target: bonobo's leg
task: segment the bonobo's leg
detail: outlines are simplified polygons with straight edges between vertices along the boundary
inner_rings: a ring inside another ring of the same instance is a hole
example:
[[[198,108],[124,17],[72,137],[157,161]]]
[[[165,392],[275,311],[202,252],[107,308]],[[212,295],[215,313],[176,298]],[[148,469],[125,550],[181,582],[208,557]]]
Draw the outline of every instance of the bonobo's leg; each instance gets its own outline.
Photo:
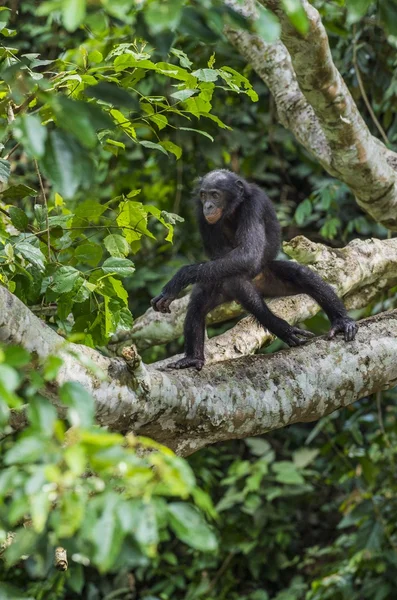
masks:
[[[204,355],[205,323],[205,318],[208,312],[216,306],[222,303],[223,299],[220,288],[210,285],[200,284],[196,284],[192,292],[187,311],[184,328],[185,346],[185,357],[175,362],[168,365],[168,368],[174,368],[179,369],[191,367],[201,370],[205,362]]]
[[[264,301],[261,295],[251,280],[240,278],[233,278],[224,282],[224,290],[225,296],[229,299],[234,299],[241,303],[244,309],[252,314],[259,322],[262,326],[270,331],[290,346],[297,346],[303,344],[306,340],[301,338],[309,338],[314,337],[314,333],[292,326],[286,321],[275,315],[269,308]]]
[[[315,273],[307,267],[294,262],[286,261],[272,261],[267,265],[271,272],[279,279],[285,283],[289,289],[294,288],[296,293],[305,293],[312,297],[323,309],[329,317],[331,324],[331,328],[329,334],[330,339],[340,332],[344,334],[344,340],[349,341],[354,339],[358,327],[356,323],[348,316],[343,303],[338,297],[332,288],[326,283]]]

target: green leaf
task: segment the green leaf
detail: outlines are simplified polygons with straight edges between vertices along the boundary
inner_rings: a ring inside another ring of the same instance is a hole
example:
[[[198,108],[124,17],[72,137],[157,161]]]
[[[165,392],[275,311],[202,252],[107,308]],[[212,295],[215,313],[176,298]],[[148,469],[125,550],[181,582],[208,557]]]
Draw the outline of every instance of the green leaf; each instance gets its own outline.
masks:
[[[168,120],[166,116],[162,114],[153,114],[148,118],[156,124],[159,129],[160,130],[161,130],[166,127],[167,123],[168,125]]]
[[[274,42],[279,39],[281,31],[280,23],[276,16],[271,12],[260,5],[258,5],[259,16],[254,22],[253,26],[255,31],[264,41],[269,43]]]
[[[52,131],[47,140],[45,154],[41,160],[41,165],[46,176],[50,179],[54,186],[56,191],[60,193],[66,199],[73,197],[79,186],[89,187],[93,173],[91,160],[88,156],[86,151],[70,136],[58,130]]]
[[[59,391],[59,396],[63,403],[70,408],[68,412],[70,422],[74,426],[79,426],[85,428],[89,428],[94,423],[94,401],[91,395],[86,391],[82,385],[74,381],[69,381],[62,385]]]
[[[104,240],[104,244],[106,248],[111,256],[121,258],[126,256],[129,254],[130,250],[127,240],[122,236],[118,234],[109,234]]]
[[[80,271],[79,271],[73,267],[62,266],[54,273],[52,284],[51,282],[50,287],[56,294],[63,294],[71,291],[73,288],[76,282],[81,275]]]
[[[13,132],[15,136],[23,145],[29,155],[35,158],[40,158],[44,155],[45,149],[45,144],[47,136],[47,131],[46,127],[42,125],[39,116],[35,115],[31,115],[27,114],[17,118],[13,127]]]
[[[35,396],[29,400],[27,414],[30,425],[43,435],[47,437],[51,437],[53,432],[53,427],[57,417],[57,413],[55,407],[47,400],[39,396]]]
[[[14,249],[15,253],[19,253],[30,263],[36,267],[41,271],[44,271],[45,267],[46,259],[44,255],[40,249],[27,242],[18,242]]]
[[[309,26],[309,22],[305,11],[302,5],[301,0],[282,0],[282,4],[285,11],[290,21],[297,31],[303,35],[307,33]]]
[[[183,101],[189,98],[195,94],[198,93],[198,89],[185,89],[178,91],[171,94],[171,97],[176,99],[180,101]]]
[[[11,221],[15,228],[22,232],[25,231],[29,223],[28,217],[24,211],[17,207],[10,207],[9,212]]]
[[[23,348],[16,346],[8,346],[4,348],[4,362],[8,364],[9,366],[14,367],[21,367],[29,363],[31,359],[30,353]]]
[[[348,12],[348,22],[351,24],[358,22],[367,12],[368,9],[372,2],[372,0],[346,0],[346,5]]]
[[[177,160],[181,157],[182,153],[182,148],[174,143],[170,141],[163,141],[159,144],[166,150],[174,154]]]
[[[307,197],[304,201],[299,204],[295,212],[294,218],[295,218],[296,223],[300,226],[304,225],[307,219],[312,213],[312,204],[311,202]]]
[[[213,82],[217,80],[219,75],[218,71],[213,69],[203,68],[205,69],[199,69],[191,73],[194,76],[201,81],[208,82]]]
[[[96,50],[92,50],[94,51],[89,52],[88,57],[89,62],[94,63],[100,63],[103,61],[103,57],[102,53]]]
[[[169,520],[170,525],[177,537],[190,546],[201,551],[215,551],[217,548],[217,542],[216,537],[199,511],[188,503],[174,502],[168,505]]]
[[[168,156],[168,154],[167,152],[160,144],[149,141],[140,141],[139,143],[143,146],[147,148],[154,149],[161,151],[164,154]]]
[[[10,162],[4,159],[0,159],[0,182],[3,183],[7,183],[8,180],[10,175]]]
[[[164,0],[152,0],[145,8],[143,12],[145,21],[149,27],[152,34],[157,34],[164,31],[175,30],[182,16],[182,8],[185,0],[175,0],[164,2]]]
[[[28,196],[36,196],[38,191],[26,185],[22,184],[18,184],[10,187],[1,192],[3,200],[13,200],[11,201],[19,200]]]
[[[297,468],[304,468],[314,461],[318,454],[319,454],[319,450],[317,449],[301,448],[293,453],[293,462]]]
[[[75,30],[80,24],[83,20],[85,16],[86,8],[86,0],[62,0],[62,10],[63,22],[66,29],[71,32]]]
[[[287,461],[280,461],[273,464],[272,467],[276,475],[276,480],[281,483],[288,484],[297,485],[304,484],[305,482],[301,474],[299,473],[295,464],[291,462]]]
[[[102,270],[106,273],[114,275],[118,275],[120,277],[126,277],[130,276],[134,273],[135,269],[134,264],[129,260],[125,258],[115,257],[111,257],[104,262],[102,266]]]
[[[30,436],[19,439],[8,451],[5,455],[4,460],[6,465],[25,463],[33,463],[42,458],[45,453],[46,445],[47,441],[34,435],[30,435]]]
[[[184,68],[188,69],[193,65],[192,61],[190,61],[188,57],[184,52],[180,50],[175,48],[171,48],[170,52],[179,58],[180,65]]]
[[[78,261],[89,265],[94,267],[99,263],[102,257],[102,249],[100,245],[92,242],[87,242],[76,248],[75,252],[75,256]]]

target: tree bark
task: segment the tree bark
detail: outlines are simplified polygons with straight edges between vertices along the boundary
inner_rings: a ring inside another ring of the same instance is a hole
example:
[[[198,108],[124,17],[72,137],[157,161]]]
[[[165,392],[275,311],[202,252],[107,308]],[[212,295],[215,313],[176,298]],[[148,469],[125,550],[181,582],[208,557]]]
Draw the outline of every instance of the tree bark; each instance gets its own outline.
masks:
[[[302,2],[309,24],[309,31],[304,37],[294,29],[283,10],[281,0],[260,0],[262,4],[277,15],[281,24],[281,41],[269,45],[250,33],[227,28],[225,32],[229,40],[252,66],[269,87],[276,104],[280,122],[294,133],[297,139],[322,165],[328,172],[348,185],[360,206],[377,221],[386,227],[397,231],[397,154],[388,149],[380,140],[372,136],[332,58],[327,35],[318,12],[307,0]]]
[[[42,322],[20,301],[4,288],[0,288],[0,339],[5,343],[18,343],[42,359],[51,354],[58,354],[65,360],[55,382],[50,382],[44,393],[56,403],[58,385],[71,380],[79,381],[95,398],[98,422],[122,433],[130,431],[148,436],[172,448],[181,455],[188,455],[205,446],[220,441],[256,435],[294,423],[312,421],[378,390],[392,388],[397,382],[397,310],[362,321],[355,342],[347,343],[340,339],[329,341],[320,337],[301,347],[265,356],[252,356],[207,367],[200,371],[162,371],[146,367],[139,361],[135,361],[135,371],[127,360],[108,358],[89,348],[68,343]],[[90,364],[96,365],[96,372],[91,371]],[[104,378],[98,375],[99,368],[104,374]]]

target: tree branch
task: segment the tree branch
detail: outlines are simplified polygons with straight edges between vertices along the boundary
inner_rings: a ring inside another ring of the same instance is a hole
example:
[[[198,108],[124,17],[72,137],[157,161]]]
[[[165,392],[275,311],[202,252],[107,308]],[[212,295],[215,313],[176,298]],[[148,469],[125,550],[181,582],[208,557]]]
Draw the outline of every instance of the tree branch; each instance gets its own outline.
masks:
[[[338,408],[349,404],[380,389],[388,389],[397,384],[397,311],[376,316],[361,323],[355,342],[347,343],[339,339],[331,341],[318,338],[302,347],[265,356],[252,356],[204,368],[200,373],[193,370],[161,372],[153,368],[145,368],[141,378],[131,374],[131,366],[120,359],[109,359],[92,349],[67,343],[51,329],[31,313],[27,307],[4,288],[0,288],[0,339],[6,343],[19,343],[42,359],[50,354],[59,353],[65,361],[55,382],[50,382],[44,393],[56,403],[57,387],[67,380],[77,380],[92,394],[96,402],[97,418],[100,423],[123,433],[131,431],[149,436],[173,448],[180,454],[187,455],[202,447],[219,441],[256,435],[294,423],[312,421]],[[106,379],[102,379],[86,365],[90,362],[105,373]]]
[[[281,42],[266,44],[245,32],[237,32],[229,28],[225,31],[228,38],[268,85],[274,97],[281,123],[292,131],[300,142],[315,156],[328,172],[347,184],[354,194],[359,205],[376,220],[388,228],[397,230],[397,155],[386,147],[381,141],[373,137],[360,114],[348,89],[333,62],[326,32],[318,12],[307,0],[302,0],[309,22],[309,30],[306,36],[302,36],[293,28],[283,10],[281,0],[260,0],[262,4],[274,12],[280,20],[282,29]]]

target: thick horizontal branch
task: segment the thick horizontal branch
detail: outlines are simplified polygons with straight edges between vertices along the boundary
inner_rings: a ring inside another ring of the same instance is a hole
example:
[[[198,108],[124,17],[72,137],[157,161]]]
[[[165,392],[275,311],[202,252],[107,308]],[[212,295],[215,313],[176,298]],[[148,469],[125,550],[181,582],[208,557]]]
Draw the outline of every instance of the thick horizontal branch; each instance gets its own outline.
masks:
[[[227,28],[225,32],[229,40],[253,67],[268,86],[275,100],[280,122],[292,131],[300,143],[313,154],[328,172],[347,184],[354,194],[359,205],[376,220],[391,229],[397,229],[397,155],[388,149],[382,142],[371,135],[345,83],[333,62],[327,35],[318,12],[307,0],[302,0],[309,22],[309,32],[303,37],[292,26],[284,12],[281,0],[260,0],[262,4],[274,12],[280,19],[282,30],[280,43],[268,44],[248,33]]]
[[[35,316],[16,298],[5,289],[0,287],[0,339],[6,343],[19,343],[42,359],[51,354],[60,354],[65,361],[55,383],[51,382],[46,392],[49,398],[56,402],[57,386],[68,380],[78,381],[95,397],[98,422],[122,433],[129,431],[147,435],[173,448],[180,454],[189,454],[204,446],[220,441],[256,435],[294,423],[314,420],[380,389],[388,389],[397,384],[397,311],[371,318],[361,323],[355,342],[347,343],[339,339],[331,341],[318,338],[302,347],[265,356],[252,356],[204,368],[200,373],[193,370],[162,372],[139,365],[135,373],[127,362],[120,359],[108,359],[92,349],[67,343]],[[101,369],[107,378],[101,379],[83,364],[89,360]],[[83,358],[82,365],[77,355]]]
[[[309,241],[301,235],[284,244],[285,252],[300,263],[308,265],[334,287],[339,296],[346,297],[347,306],[356,308],[365,306],[381,291],[391,286],[391,282],[397,278],[397,239],[385,240],[355,240],[342,249],[335,249]],[[187,296],[172,303],[170,314],[155,313],[151,308],[141,317],[136,320],[131,331],[121,332],[115,337],[112,350],[133,343],[141,350],[153,345],[167,343],[182,335],[184,318],[189,297]],[[273,339],[271,335],[260,327],[250,318],[242,320],[232,329],[220,336],[211,339],[206,345],[207,362],[213,362],[234,358],[251,353]],[[314,315],[319,309],[318,305],[306,296],[300,295],[294,297],[270,300],[269,305],[275,313],[292,323],[300,322]],[[222,305],[208,315],[207,324],[214,324],[239,316],[242,311],[241,306],[235,302]]]

